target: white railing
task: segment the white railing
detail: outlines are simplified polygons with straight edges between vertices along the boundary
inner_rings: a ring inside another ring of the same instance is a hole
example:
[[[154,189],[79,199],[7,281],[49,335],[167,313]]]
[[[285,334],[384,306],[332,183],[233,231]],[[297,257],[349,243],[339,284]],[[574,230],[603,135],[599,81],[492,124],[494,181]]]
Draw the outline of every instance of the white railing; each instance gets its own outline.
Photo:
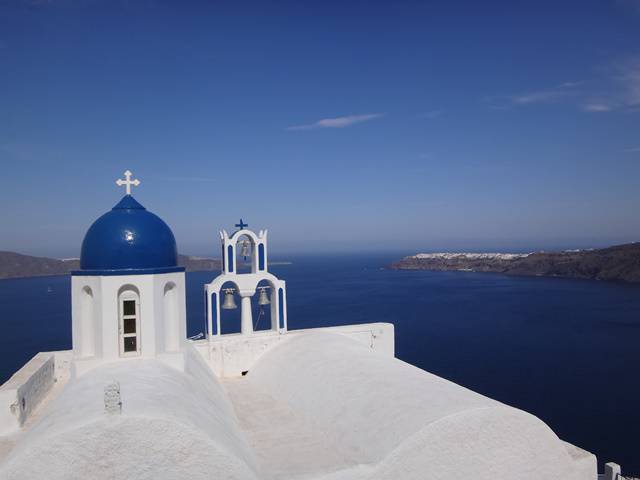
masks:
[[[41,352],[36,355],[10,378],[7,382],[0,387],[0,434],[5,434],[18,430],[32,413],[54,384],[55,372],[55,357],[53,353]]]

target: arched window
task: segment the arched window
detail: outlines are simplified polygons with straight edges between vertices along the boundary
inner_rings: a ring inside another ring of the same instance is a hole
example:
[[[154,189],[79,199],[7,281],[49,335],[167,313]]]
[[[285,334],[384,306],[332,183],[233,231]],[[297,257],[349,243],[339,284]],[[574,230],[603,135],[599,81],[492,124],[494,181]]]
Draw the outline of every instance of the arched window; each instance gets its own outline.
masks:
[[[121,356],[135,356],[140,354],[140,307],[139,294],[136,288],[132,286],[126,286],[121,288],[118,296],[119,310],[119,348]]]
[[[164,329],[164,342],[165,350],[169,352],[174,351],[178,351],[180,346],[180,337],[178,315],[178,298],[176,285],[172,282],[165,284],[164,291],[163,307]]]
[[[94,308],[94,302],[93,293],[90,287],[86,286],[82,289],[81,298],[81,310],[80,333],[80,357],[89,357],[95,355],[95,333],[96,329],[95,325]]]

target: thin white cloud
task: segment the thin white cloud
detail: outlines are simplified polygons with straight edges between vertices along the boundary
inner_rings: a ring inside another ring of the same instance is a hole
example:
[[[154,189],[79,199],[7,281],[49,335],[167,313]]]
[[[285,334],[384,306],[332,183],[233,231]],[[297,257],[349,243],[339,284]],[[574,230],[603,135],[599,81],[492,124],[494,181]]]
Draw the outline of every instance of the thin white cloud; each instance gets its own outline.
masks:
[[[570,88],[577,87],[584,84],[584,82],[582,81],[574,82],[576,81],[568,81],[570,82],[565,82],[558,87],[563,88]]]
[[[434,119],[439,117],[443,114],[442,110],[432,110],[430,111],[424,112],[418,115],[420,118],[429,119]]]
[[[606,75],[605,86],[605,92],[590,96],[583,105],[583,110],[590,112],[603,112],[617,110],[636,111],[640,106],[640,56],[630,56],[612,64],[605,68]]]
[[[486,98],[489,102],[489,107],[495,110],[506,110],[540,104],[563,103],[575,106],[584,112],[593,113],[614,112],[612,111],[640,112],[640,55],[632,55],[620,59],[599,69],[601,74],[587,82],[566,82],[551,88],[530,91],[512,95],[503,95]]]
[[[640,153],[640,146],[638,147],[633,147],[624,149],[623,151],[627,153]]]
[[[343,116],[339,117],[322,119],[310,124],[296,125],[287,127],[287,130],[308,130],[328,128],[344,128],[356,124],[376,119],[385,115],[381,113],[374,113],[370,114],[364,114]]]
[[[550,88],[530,91],[509,95],[502,95],[486,98],[490,103],[490,108],[497,110],[504,110],[516,107],[522,107],[537,104],[558,102],[577,95],[579,93],[577,89],[584,82],[566,82]]]
[[[619,80],[625,88],[624,99],[626,106],[631,107],[640,106],[640,56],[638,56],[627,60],[620,68]]]
[[[519,105],[524,105],[536,103],[547,102],[555,100],[564,96],[566,93],[558,90],[544,90],[542,91],[530,92],[513,96],[511,99],[514,104]]]
[[[584,111],[591,112],[607,112],[613,110],[613,106],[605,102],[588,102],[582,106]]]
[[[516,105],[527,105],[537,103],[546,103],[556,101],[576,94],[575,88],[582,84],[580,82],[566,82],[549,89],[527,92],[511,96],[510,100]]]

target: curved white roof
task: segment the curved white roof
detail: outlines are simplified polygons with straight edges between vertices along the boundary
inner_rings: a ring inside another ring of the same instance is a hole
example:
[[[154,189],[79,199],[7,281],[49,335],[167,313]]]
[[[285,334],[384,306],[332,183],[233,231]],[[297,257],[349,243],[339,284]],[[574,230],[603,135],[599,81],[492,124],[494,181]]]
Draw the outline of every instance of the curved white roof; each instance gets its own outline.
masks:
[[[120,478],[125,479],[237,479],[410,480],[414,479],[533,480],[596,480],[595,456],[561,441],[543,422],[533,416],[490,399],[386,355],[378,354],[363,344],[339,333],[313,332],[284,336],[279,345],[266,352],[245,377],[219,382],[194,347],[185,349],[185,373],[169,367],[157,360],[129,360],[103,365],[70,382],[58,397],[49,404],[40,421],[24,434],[0,471],[1,479],[40,478],[45,471],[48,479]],[[118,380],[123,404],[121,415],[105,413],[104,386]]]
[[[69,383],[59,397],[50,404],[41,421],[25,434],[10,456],[0,477],[8,479],[42,478],[44,471],[48,480],[119,478],[138,479],[176,478],[210,479],[215,471],[224,472],[226,478],[257,479],[254,457],[237,425],[233,410],[221,386],[209,375],[200,375],[196,367],[186,374],[166,366],[157,360],[135,360],[106,364]],[[115,380],[119,381],[122,401],[122,414],[105,413],[104,387]]]
[[[264,355],[246,377],[247,382],[304,417],[335,443],[334,447],[346,457],[343,467],[350,472],[334,472],[331,478],[432,479],[468,478],[493,480],[522,478],[541,480],[548,478],[576,479],[594,479],[595,457],[563,442],[541,421],[528,413],[512,408],[398,360],[372,352],[364,345],[336,333],[310,333],[289,340]]]

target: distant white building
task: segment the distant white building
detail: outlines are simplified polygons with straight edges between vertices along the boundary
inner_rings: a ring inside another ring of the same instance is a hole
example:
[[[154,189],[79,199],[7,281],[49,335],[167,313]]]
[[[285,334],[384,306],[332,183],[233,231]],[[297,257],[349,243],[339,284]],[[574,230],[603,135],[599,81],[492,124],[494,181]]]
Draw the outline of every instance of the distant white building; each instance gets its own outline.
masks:
[[[267,230],[255,234],[241,221],[235,233],[221,232],[223,273],[204,286],[207,309],[207,331],[203,340],[186,339],[185,273],[178,265],[175,239],[169,227],[130,196],[130,186],[140,184],[126,171],[124,198],[90,227],[82,244],[81,267],[72,277],[73,351],[39,353],[0,388],[0,479],[324,479],[328,480],[361,479],[596,480],[596,456],[560,440],[547,425],[536,417],[483,396],[394,358],[394,325],[381,323],[301,330],[288,330],[285,283],[268,271]],[[241,311],[241,333],[224,334],[224,311],[236,308],[239,300]],[[238,255],[246,257],[250,270],[239,272]]]

